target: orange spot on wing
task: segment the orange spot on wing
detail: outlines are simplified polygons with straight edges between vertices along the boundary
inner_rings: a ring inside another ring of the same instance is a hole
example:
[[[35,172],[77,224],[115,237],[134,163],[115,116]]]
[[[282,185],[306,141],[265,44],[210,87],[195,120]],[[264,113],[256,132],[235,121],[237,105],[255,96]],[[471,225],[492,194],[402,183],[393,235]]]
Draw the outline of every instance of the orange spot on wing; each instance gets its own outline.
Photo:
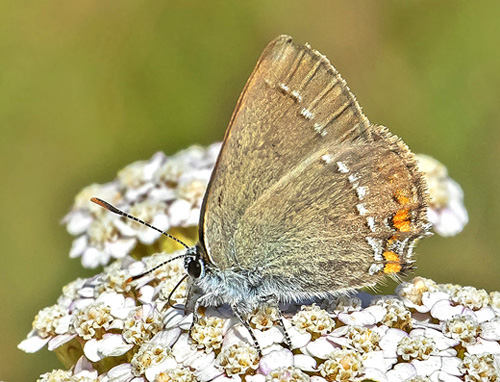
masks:
[[[392,220],[395,228],[402,232],[406,232],[410,231],[409,210],[407,209],[402,209],[397,211]]]
[[[403,208],[399,209],[396,213],[392,219],[393,224],[396,229],[402,232],[406,232],[410,231],[410,209],[405,207],[411,200],[406,196],[402,190],[395,190],[394,197],[398,204],[400,204]]]
[[[383,272],[386,273],[396,273],[400,272],[402,268],[400,264],[389,263],[385,265]]]
[[[389,262],[398,262],[399,264],[399,257],[395,252],[389,251],[387,251],[383,253],[384,258]]]
[[[383,272],[386,273],[396,273],[400,272],[402,268],[399,257],[395,252],[389,251],[387,251],[382,254],[388,263],[385,266]]]

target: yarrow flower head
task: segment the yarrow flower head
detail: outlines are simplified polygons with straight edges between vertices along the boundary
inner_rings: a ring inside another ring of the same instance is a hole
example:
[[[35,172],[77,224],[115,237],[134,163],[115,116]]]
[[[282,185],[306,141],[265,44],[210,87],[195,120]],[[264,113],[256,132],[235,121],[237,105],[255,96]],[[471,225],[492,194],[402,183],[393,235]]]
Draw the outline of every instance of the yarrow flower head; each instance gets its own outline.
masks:
[[[463,192],[459,184],[448,176],[447,170],[445,166],[435,159],[427,155],[419,154],[416,157],[419,169],[424,175],[431,198],[428,213],[428,220],[433,223],[434,230],[439,234],[443,236],[452,236],[458,234],[468,222],[468,214],[463,203]]]
[[[442,284],[420,277],[398,286],[395,296],[372,296],[363,292],[283,305],[278,309],[265,303],[249,316],[249,322],[261,350],[260,355],[249,332],[227,306],[201,307],[199,319],[195,322],[185,306],[190,284],[177,284],[186,273],[181,259],[169,262],[131,282],[131,278],[152,269],[170,259],[183,253],[173,242],[130,221],[124,220],[87,201],[92,196],[97,196],[166,230],[188,243],[195,243],[202,198],[220,146],[214,145],[206,149],[195,147],[169,157],[159,152],[149,160],[128,165],[111,183],[90,186],[79,194],[72,209],[64,220],[70,233],[76,236],[70,255],[80,258],[86,268],[106,265],[103,271],[90,278],[77,279],[66,286],[54,305],[40,310],[27,337],[19,346],[25,352],[35,352],[46,346],[60,358],[67,370],[55,370],[40,376],[40,381],[162,382],[169,381],[233,381],[237,382],[296,381],[416,381],[495,380],[500,360],[500,294],[457,285]]]

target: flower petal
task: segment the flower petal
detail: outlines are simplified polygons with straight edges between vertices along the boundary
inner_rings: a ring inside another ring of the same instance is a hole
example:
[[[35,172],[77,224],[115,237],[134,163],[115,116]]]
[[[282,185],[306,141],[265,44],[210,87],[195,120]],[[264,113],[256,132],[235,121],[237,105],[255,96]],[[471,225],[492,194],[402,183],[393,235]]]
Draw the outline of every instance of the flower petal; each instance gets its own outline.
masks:
[[[364,354],[363,365],[364,367],[377,369],[382,372],[385,373],[391,369],[393,365],[397,363],[397,357],[393,357],[387,358],[384,351],[372,351]]]
[[[135,345],[126,343],[122,336],[118,334],[105,334],[101,340],[91,339],[85,343],[84,348],[84,354],[89,360],[93,362],[97,362],[108,356],[116,356],[124,354]]]
[[[417,371],[414,365],[407,363],[401,363],[396,365],[395,365],[393,369],[387,372],[387,377],[390,382],[399,382],[404,381],[418,375],[417,374]]]
[[[416,368],[418,376],[419,375],[430,375],[434,372],[440,370],[441,366],[441,357],[437,356],[430,356],[428,359],[424,360],[419,360],[415,359],[411,361],[411,364]]]
[[[39,338],[41,337],[35,335],[24,340],[18,345],[18,349],[22,350],[27,353],[32,353],[36,352],[42,348],[49,342],[50,338],[51,337],[45,338]]]
[[[131,380],[133,376],[133,372],[132,367],[130,363],[125,363],[114,367],[108,371],[108,376],[110,380],[110,381],[117,382],[127,382]]]
[[[304,371],[315,371],[316,369],[317,364],[316,360],[312,357],[308,355],[302,354],[297,354],[295,355],[294,356],[294,366]]]
[[[312,335],[308,332],[303,333],[293,326],[291,326],[286,329],[292,344],[292,348],[294,349],[304,347],[310,342]]]
[[[293,354],[290,350],[282,348],[281,350],[274,351],[262,357],[259,367],[260,371],[265,375],[269,374],[272,371],[283,366],[284,368],[293,366],[294,359]]]
[[[76,337],[76,334],[62,334],[64,335],[59,335],[51,339],[48,344],[48,351],[52,351],[57,348],[72,340],[72,339]]]
[[[327,359],[328,355],[338,348],[325,338],[321,337],[314,341],[310,342],[306,347],[301,349],[304,353],[317,358],[323,359]]]
[[[500,344],[496,341],[490,341],[484,340],[480,337],[475,344],[467,346],[466,348],[468,353],[471,354],[478,354],[487,353],[496,354],[500,353]]]
[[[363,370],[363,380],[367,380],[377,382],[388,382],[389,380],[385,372],[383,372],[379,369],[373,368],[366,368],[364,369]]]

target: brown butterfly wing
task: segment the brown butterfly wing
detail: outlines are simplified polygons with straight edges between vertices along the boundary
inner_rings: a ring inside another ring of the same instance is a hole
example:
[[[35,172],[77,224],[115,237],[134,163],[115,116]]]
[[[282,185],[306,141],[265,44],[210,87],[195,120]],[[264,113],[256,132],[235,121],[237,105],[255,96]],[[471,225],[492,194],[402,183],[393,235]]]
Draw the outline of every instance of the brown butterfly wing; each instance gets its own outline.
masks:
[[[371,126],[344,81],[324,56],[306,46],[294,46],[290,37],[282,36],[271,43],[264,51],[237,104],[204,201],[200,226],[200,239],[212,261],[221,269],[236,267],[259,270],[272,275],[299,278],[301,287],[334,290],[371,283],[366,277],[369,270],[375,280],[387,264],[404,263],[412,242],[426,231],[425,211],[426,199],[420,175],[416,170],[412,155],[406,147],[383,128]],[[312,281],[310,275],[322,271],[322,282]],[[402,250],[390,250],[395,244],[407,239]],[[365,201],[360,200],[359,194],[364,192]]]

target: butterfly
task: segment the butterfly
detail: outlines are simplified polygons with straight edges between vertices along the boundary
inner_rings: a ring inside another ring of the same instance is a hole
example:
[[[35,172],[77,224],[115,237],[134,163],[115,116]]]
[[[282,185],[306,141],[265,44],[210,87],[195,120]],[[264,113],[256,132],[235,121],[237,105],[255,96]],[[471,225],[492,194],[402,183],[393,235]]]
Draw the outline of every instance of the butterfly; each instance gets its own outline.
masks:
[[[182,255],[189,282],[188,306],[197,318],[200,306],[218,306],[227,303],[251,333],[255,346],[259,346],[249,324],[249,316],[261,305],[294,302],[314,298],[328,298],[378,283],[386,276],[399,275],[412,268],[414,261],[413,251],[417,242],[429,234],[430,224],[427,219],[428,196],[425,182],[412,153],[403,141],[382,126],[374,125],[367,119],[343,78],[325,57],[308,45],[296,45],[289,36],[280,36],[265,48],[238,101],[224,138],[223,144],[204,197],[199,225],[199,241]],[[99,199],[94,199],[97,203],[117,213],[125,214]],[[290,343],[285,330],[285,341]]]

